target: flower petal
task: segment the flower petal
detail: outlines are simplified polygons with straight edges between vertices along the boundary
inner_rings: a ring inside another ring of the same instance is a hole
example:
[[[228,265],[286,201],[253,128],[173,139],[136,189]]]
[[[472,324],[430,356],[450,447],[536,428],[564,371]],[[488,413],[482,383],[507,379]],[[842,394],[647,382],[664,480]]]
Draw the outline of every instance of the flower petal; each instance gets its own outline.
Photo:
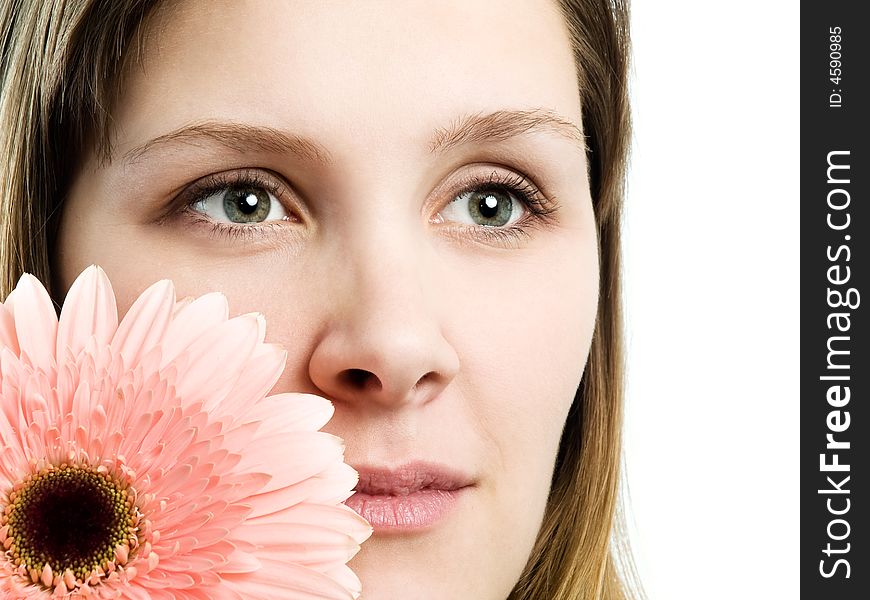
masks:
[[[229,308],[225,295],[215,292],[202,296],[175,308],[176,312],[167,328],[164,338],[161,344],[163,348],[163,359],[165,363],[175,358],[190,345],[213,328],[229,319]]]
[[[12,294],[15,326],[22,358],[26,356],[30,365],[49,373],[53,369],[58,323],[57,315],[54,304],[45,288],[37,278],[29,274],[23,274]]]
[[[251,316],[240,316],[220,324],[191,344],[182,355],[190,358],[189,365],[177,384],[177,394],[191,403],[204,402],[204,410],[210,413],[214,411],[215,418],[235,413],[222,404],[235,382],[244,375],[250,357],[258,343],[259,333],[259,318]]]
[[[329,400],[312,394],[296,393],[281,393],[267,397],[248,411],[249,416],[263,423],[259,430],[261,435],[267,435],[274,432],[285,431],[312,431],[320,429],[330,420],[334,413],[334,407]]]
[[[298,524],[315,524],[319,527],[346,534],[357,544],[360,544],[370,537],[373,531],[371,525],[352,509],[345,505],[328,505],[304,502],[287,508],[272,514],[248,520],[249,523],[269,525],[270,524],[293,523]]]
[[[163,336],[175,305],[175,292],[173,283],[168,280],[161,280],[152,285],[136,300],[119,325],[111,343],[114,350],[124,357],[125,363],[129,365],[134,364],[142,354],[158,344]]]
[[[0,348],[4,347],[10,349],[17,357],[20,353],[20,351],[15,326],[14,317],[11,311],[4,304],[0,304]]]
[[[287,562],[270,560],[264,562],[264,567],[252,576],[248,575],[238,576],[228,575],[224,577],[224,584],[236,590],[246,598],[280,598],[284,600],[354,600],[358,595],[342,586],[328,576],[313,569]]]
[[[102,346],[109,344],[118,327],[117,307],[113,290],[106,273],[98,266],[92,265],[79,275],[69,290],[62,307],[57,337],[57,356],[64,356],[64,351],[68,346],[74,357],[83,349],[91,336],[96,337],[96,342]]]

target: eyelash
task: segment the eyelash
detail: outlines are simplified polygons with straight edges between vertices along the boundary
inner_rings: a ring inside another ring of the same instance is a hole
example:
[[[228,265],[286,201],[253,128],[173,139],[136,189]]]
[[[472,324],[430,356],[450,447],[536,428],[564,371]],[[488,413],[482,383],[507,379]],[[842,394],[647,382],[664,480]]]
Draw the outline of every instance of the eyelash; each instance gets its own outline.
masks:
[[[536,185],[525,177],[516,173],[506,173],[493,170],[487,178],[482,178],[478,175],[467,175],[460,182],[460,191],[454,195],[454,199],[470,192],[487,190],[505,192],[519,200],[529,213],[514,224],[504,227],[451,225],[461,232],[481,237],[484,241],[507,245],[515,244],[530,238],[533,229],[542,226],[549,226],[555,223],[554,213],[558,210],[558,205],[553,197],[547,198]]]
[[[233,240],[254,241],[257,237],[277,232],[284,226],[279,223],[261,223],[250,225],[231,225],[213,221],[192,207],[198,202],[228,188],[237,187],[248,187],[261,188],[279,199],[287,189],[276,177],[265,177],[261,171],[253,169],[243,169],[239,171],[214,174],[195,183],[182,194],[182,207],[180,212],[189,219],[194,226],[202,226],[210,229],[209,233],[212,237]]]
[[[470,192],[487,190],[507,193],[523,204],[528,213],[515,223],[505,227],[460,225],[454,224],[447,226],[461,235],[471,235],[487,242],[502,245],[513,245],[531,237],[532,230],[540,226],[549,226],[555,222],[554,215],[559,208],[554,198],[547,198],[536,185],[525,177],[516,173],[506,173],[493,170],[488,177],[482,178],[478,175],[467,175],[459,183],[459,192],[454,195],[452,200]],[[208,227],[210,236],[231,240],[254,241],[257,237],[279,232],[285,225],[279,222],[244,225],[233,225],[215,222],[193,208],[196,202],[231,187],[248,187],[261,188],[279,199],[286,191],[286,187],[275,177],[265,177],[261,171],[253,169],[242,170],[212,175],[196,183],[182,194],[182,212],[194,225]]]

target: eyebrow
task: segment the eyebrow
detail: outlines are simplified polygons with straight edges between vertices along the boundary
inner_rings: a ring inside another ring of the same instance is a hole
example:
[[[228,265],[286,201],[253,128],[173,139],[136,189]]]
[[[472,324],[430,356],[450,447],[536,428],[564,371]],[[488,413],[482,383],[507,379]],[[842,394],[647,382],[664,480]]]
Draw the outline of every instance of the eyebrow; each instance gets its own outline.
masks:
[[[211,142],[215,142],[229,149],[242,153],[252,149],[266,153],[295,155],[305,160],[327,164],[333,160],[325,147],[307,138],[286,133],[278,129],[233,122],[215,121],[201,121],[178,129],[153,139],[125,153],[123,159],[129,162],[136,161],[155,148],[176,143],[195,145]]]
[[[576,124],[552,111],[545,109],[532,109],[530,110],[501,110],[489,113],[480,113],[469,115],[457,120],[449,127],[436,130],[429,149],[434,153],[439,154],[466,143],[480,143],[490,141],[505,141],[527,133],[550,132],[577,144],[586,153],[586,137]]]
[[[177,143],[195,145],[213,142],[240,153],[254,150],[276,154],[292,154],[306,161],[328,164],[332,162],[331,154],[324,146],[308,138],[287,133],[275,128],[232,122],[207,120],[187,125],[151,140],[125,153],[122,160],[133,163],[156,148]],[[553,133],[576,144],[582,151],[586,152],[586,137],[576,124],[550,110],[544,109],[504,110],[466,115],[454,121],[450,126],[436,129],[429,144],[429,151],[433,154],[442,154],[465,144],[504,141],[526,134],[542,132]]]

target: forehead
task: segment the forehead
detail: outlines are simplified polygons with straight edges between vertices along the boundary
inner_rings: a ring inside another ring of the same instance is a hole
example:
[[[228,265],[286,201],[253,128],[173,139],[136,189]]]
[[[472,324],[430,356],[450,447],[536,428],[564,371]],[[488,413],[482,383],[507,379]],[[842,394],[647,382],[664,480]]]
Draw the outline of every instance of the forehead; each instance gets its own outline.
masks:
[[[129,144],[164,133],[168,129],[207,118],[247,122],[309,134],[328,143],[331,137],[349,151],[364,151],[376,144],[381,151],[399,139],[412,139],[463,114],[502,109],[547,108],[580,125],[580,103],[568,30],[555,0],[418,0],[349,2],[344,0],[291,1],[191,0],[167,4],[149,23],[141,65],[131,73],[115,118]]]

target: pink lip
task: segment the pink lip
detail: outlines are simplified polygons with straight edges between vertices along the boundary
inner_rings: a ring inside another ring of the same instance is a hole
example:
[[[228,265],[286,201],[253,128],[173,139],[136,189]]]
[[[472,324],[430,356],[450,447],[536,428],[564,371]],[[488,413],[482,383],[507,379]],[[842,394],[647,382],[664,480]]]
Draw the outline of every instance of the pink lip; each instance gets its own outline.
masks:
[[[470,477],[462,473],[437,464],[421,462],[414,462],[394,469],[359,466],[355,467],[360,476],[355,493],[345,503],[369,522],[377,532],[405,532],[429,528],[448,515],[463,494],[474,483]]]

